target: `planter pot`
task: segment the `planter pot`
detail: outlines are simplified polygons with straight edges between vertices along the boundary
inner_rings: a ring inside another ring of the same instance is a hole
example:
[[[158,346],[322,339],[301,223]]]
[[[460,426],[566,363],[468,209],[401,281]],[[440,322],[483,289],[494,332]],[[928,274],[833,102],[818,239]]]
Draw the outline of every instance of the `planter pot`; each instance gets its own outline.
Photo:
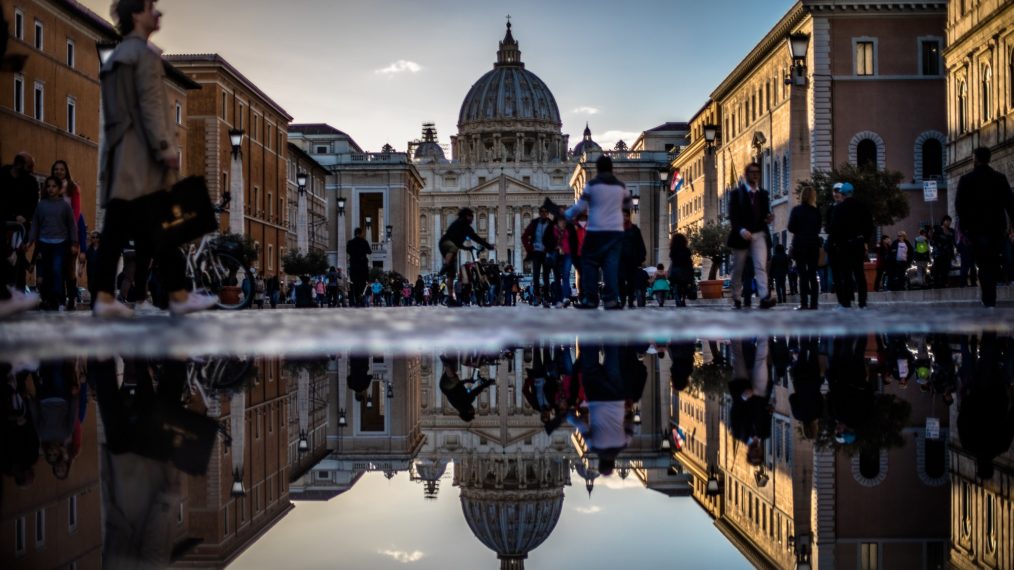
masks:
[[[877,270],[877,262],[873,261],[864,262],[864,270],[867,286],[867,291],[872,292],[876,290],[875,286]]]
[[[702,299],[720,299],[723,295],[723,280],[701,280],[698,285]]]
[[[219,298],[222,303],[231,305],[238,304],[240,301],[242,293],[242,288],[238,286],[223,286],[218,293]]]

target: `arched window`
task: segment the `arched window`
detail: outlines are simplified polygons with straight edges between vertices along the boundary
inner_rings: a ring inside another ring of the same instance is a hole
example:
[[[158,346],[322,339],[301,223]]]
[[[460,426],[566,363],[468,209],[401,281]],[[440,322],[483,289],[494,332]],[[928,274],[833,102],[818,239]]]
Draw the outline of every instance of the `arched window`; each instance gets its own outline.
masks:
[[[868,168],[877,169],[877,145],[872,139],[864,139],[857,144],[857,165],[861,168]]]
[[[961,81],[958,88],[958,106],[957,113],[958,131],[960,135],[967,131],[967,100],[968,98],[967,85],[965,81]]]
[[[943,173],[943,148],[941,142],[935,138],[927,138],[922,145],[922,179],[929,179],[932,177],[940,177]]]
[[[982,96],[982,118],[983,122],[987,122],[993,119],[993,113],[994,109],[993,105],[992,74],[990,65],[984,65],[982,72],[982,83],[981,88]]]
[[[861,475],[867,479],[875,479],[880,473],[880,450],[875,447],[863,447],[859,453],[859,470]]]

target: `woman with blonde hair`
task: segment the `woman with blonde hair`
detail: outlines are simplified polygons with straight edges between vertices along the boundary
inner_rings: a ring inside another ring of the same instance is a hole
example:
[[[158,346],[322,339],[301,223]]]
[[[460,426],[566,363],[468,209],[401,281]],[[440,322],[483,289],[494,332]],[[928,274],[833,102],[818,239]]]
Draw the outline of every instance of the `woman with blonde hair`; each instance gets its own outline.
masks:
[[[788,229],[793,235],[791,243],[791,255],[797,264],[800,283],[800,303],[799,310],[817,310],[818,304],[819,288],[817,278],[818,261],[821,244],[819,235],[822,227],[821,215],[816,205],[817,197],[816,189],[808,187],[801,192],[801,203],[790,212]]]

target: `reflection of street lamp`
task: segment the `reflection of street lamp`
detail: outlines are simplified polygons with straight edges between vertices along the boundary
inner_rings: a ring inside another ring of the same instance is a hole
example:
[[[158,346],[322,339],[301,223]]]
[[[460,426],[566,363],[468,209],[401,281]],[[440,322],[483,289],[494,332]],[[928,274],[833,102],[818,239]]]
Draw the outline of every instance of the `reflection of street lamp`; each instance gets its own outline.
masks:
[[[390,241],[392,237],[393,231],[393,226],[389,225],[387,225],[385,229],[386,233],[386,237],[387,241]]]
[[[367,393],[367,398],[365,403],[365,407],[368,409],[372,409],[373,405],[373,402],[372,393]]]
[[[231,496],[236,497],[245,496],[246,492],[243,483],[243,478],[242,473],[238,470],[234,470],[233,477],[233,482],[231,488]]]
[[[307,434],[305,431],[301,431],[299,435],[298,446],[298,451],[302,453],[309,450],[309,444]]]
[[[388,399],[392,399],[394,395],[393,387],[393,383],[392,381],[388,381],[387,385],[386,396]]]
[[[668,436],[663,429],[662,434],[662,438],[660,444],[660,449],[663,451],[668,451],[671,449],[671,445],[669,436]]]
[[[719,495],[720,491],[719,487],[719,483],[715,469],[712,465],[709,469],[709,476],[707,481],[706,494],[709,496],[715,496]]]
[[[642,424],[642,419],[640,411],[639,406],[635,407],[633,417],[633,424],[638,426]]]
[[[345,408],[341,408],[339,412],[338,423],[339,428],[343,428],[347,426],[347,420]]]

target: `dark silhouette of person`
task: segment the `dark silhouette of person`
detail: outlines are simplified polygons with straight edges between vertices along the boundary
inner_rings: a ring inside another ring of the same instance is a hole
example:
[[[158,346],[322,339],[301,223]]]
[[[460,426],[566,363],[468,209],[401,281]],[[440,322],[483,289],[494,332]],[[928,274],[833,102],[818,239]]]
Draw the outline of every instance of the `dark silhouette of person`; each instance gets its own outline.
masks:
[[[814,337],[806,337],[800,340],[798,354],[795,360],[791,365],[794,393],[790,395],[789,402],[793,417],[802,424],[804,436],[813,440],[817,434],[817,426],[824,413],[824,399],[820,389],[823,382],[821,375],[819,360],[818,340]]]
[[[349,356],[349,370],[347,378],[348,387],[354,392],[356,402],[362,402],[372,383],[373,376],[369,373],[370,361],[370,356],[354,356]]]
[[[473,382],[469,379],[464,380],[458,375],[459,362],[456,355],[442,355],[441,358],[444,368],[439,384],[440,389],[450,403],[458,412],[460,418],[466,422],[471,422],[475,416],[474,402],[483,390],[496,383],[492,380],[483,378],[477,382]]]
[[[730,419],[733,435],[736,439],[747,444],[747,460],[750,465],[761,466],[764,460],[764,440],[771,438],[771,425],[772,409],[770,403],[771,385],[768,366],[769,340],[762,337],[755,342],[747,342],[741,339],[733,340],[731,345],[733,374],[729,387],[732,403],[730,409]]]
[[[1014,440],[1014,413],[1010,393],[1011,385],[1010,360],[1012,355],[1009,341],[998,339],[994,333],[987,333],[982,336],[978,358],[972,366],[970,376],[962,387],[959,404],[957,424],[959,438],[962,448],[976,458],[978,479],[990,480],[994,472],[993,462],[995,458],[1009,450]]]
[[[40,456],[40,442],[32,419],[25,388],[26,383],[32,382],[27,373],[15,374],[10,363],[0,363],[0,376],[7,380],[0,388],[0,411],[3,415],[3,420],[0,424],[0,473],[11,476],[18,487],[26,487],[34,481],[34,467]]]
[[[691,376],[694,369],[694,357],[696,350],[695,342],[671,342],[668,347],[671,360],[670,371],[672,390],[679,392],[685,390],[689,385]]]

